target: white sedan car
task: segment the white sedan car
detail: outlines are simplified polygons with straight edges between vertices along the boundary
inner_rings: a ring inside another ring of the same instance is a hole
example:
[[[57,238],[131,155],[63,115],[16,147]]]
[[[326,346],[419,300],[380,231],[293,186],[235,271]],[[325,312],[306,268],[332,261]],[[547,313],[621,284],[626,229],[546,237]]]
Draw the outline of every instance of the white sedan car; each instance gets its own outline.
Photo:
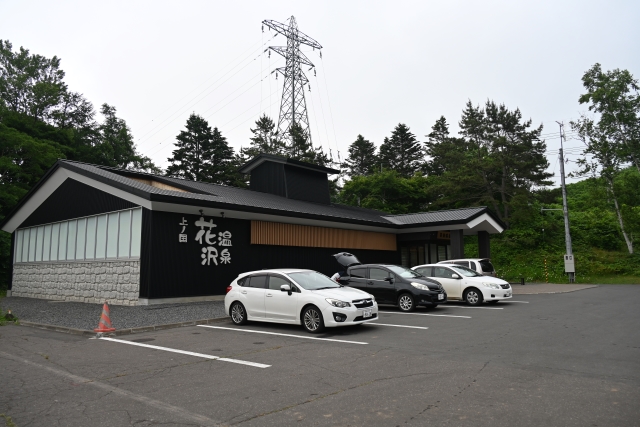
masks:
[[[236,325],[243,325],[249,320],[293,324],[302,324],[308,332],[317,333],[325,328],[359,324],[378,318],[378,307],[374,297],[364,291],[340,285],[322,274],[312,270],[294,269],[273,269],[243,273],[227,287],[227,293],[225,297],[225,311]]]
[[[462,300],[466,302],[470,305],[476,305],[480,304],[484,301],[495,303],[501,300],[512,298],[512,289],[508,282],[498,278],[489,276],[484,276],[469,268],[453,264],[429,264],[412,267],[413,270],[427,277],[435,279],[442,284],[449,300]]]

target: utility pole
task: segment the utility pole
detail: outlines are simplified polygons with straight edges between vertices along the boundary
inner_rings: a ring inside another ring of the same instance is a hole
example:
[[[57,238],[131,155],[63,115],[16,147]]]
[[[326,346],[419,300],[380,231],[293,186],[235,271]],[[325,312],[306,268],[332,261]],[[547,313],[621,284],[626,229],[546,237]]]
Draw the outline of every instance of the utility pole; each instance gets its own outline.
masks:
[[[570,231],[567,203],[567,198],[565,181],[564,162],[563,150],[564,128],[563,122],[557,122],[560,127],[560,138],[561,146],[559,151],[560,161],[560,166],[561,182],[563,202],[563,210],[565,230],[565,235],[566,253],[564,257],[565,267],[565,271],[569,276],[569,283],[575,283],[575,268]]]

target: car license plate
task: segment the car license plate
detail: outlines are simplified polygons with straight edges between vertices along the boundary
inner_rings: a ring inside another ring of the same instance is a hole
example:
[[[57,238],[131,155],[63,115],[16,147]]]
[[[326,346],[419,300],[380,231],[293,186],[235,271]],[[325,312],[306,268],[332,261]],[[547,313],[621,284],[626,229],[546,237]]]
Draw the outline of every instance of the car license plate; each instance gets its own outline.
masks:
[[[371,317],[372,313],[371,309],[366,309],[364,310],[363,311],[363,317],[366,318]]]
[[[444,294],[438,294],[438,300],[443,300],[444,298]]]

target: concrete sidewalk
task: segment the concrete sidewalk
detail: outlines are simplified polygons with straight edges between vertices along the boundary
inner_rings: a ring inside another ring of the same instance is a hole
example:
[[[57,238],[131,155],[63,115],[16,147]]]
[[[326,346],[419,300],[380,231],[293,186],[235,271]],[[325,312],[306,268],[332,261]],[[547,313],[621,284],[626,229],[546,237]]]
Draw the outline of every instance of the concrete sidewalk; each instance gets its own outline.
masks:
[[[525,286],[512,284],[513,294],[516,295],[541,294],[558,293],[565,293],[578,291],[598,287],[598,285],[565,284],[539,283],[527,283]]]

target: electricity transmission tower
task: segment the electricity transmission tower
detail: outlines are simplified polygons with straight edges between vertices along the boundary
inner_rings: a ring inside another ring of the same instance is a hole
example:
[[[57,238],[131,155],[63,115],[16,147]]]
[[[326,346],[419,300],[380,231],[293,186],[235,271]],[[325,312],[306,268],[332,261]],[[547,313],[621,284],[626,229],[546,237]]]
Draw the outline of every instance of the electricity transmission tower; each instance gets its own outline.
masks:
[[[311,144],[311,137],[305,97],[304,88],[309,82],[301,67],[303,65],[315,70],[314,65],[300,50],[301,45],[306,45],[319,50],[323,47],[316,41],[299,31],[295,18],[290,16],[288,25],[271,20],[263,20],[263,31],[265,26],[287,37],[287,46],[272,46],[267,49],[273,51],[286,58],[286,66],[273,71],[283,75],[284,79],[282,96],[278,122],[278,133],[284,141],[291,143],[291,137],[289,131],[294,122],[298,124],[307,139]]]

